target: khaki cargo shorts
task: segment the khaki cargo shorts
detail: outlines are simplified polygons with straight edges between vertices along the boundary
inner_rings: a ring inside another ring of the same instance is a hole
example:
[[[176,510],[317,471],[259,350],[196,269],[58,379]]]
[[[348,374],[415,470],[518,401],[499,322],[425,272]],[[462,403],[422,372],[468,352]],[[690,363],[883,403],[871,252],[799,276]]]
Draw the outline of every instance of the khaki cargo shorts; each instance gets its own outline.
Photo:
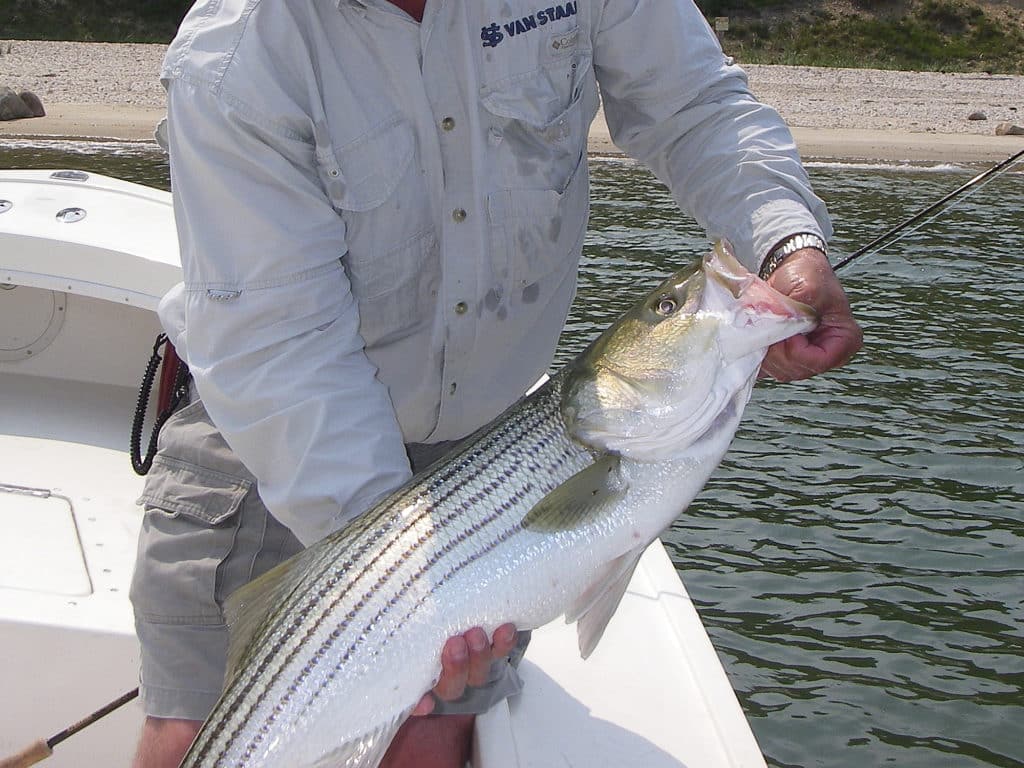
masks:
[[[225,673],[228,638],[222,607],[227,595],[303,549],[298,540],[268,512],[259,496],[256,481],[236,457],[212,423],[198,397],[170,417],[161,430],[157,452],[139,501],[145,508],[130,594],[141,651],[141,697],[146,714],[156,717],[204,720],[219,697]],[[522,687],[515,668],[529,640],[529,632],[522,632],[512,663],[495,662],[487,686],[469,690],[460,701],[441,703],[436,713],[479,713]],[[449,444],[407,446],[414,469],[422,469],[455,445]]]

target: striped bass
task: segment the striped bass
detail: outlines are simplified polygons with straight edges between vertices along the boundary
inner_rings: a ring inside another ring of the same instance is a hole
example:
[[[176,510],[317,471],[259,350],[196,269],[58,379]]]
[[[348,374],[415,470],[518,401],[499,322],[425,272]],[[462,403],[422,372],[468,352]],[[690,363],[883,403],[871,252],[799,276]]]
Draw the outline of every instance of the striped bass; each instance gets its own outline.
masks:
[[[490,635],[507,621],[524,630],[539,627],[560,616],[577,623],[581,655],[590,655],[616,608],[642,552],[694,498],[724,454],[734,434],[768,345],[815,327],[814,311],[777,293],[742,267],[723,245],[671,277],[620,318],[572,362],[535,393],[524,398],[442,460],[417,475],[355,521],[232,595],[226,608],[231,634],[226,688],[181,765],[196,768],[337,766],[375,768],[397,729],[441,674],[440,650],[447,639],[479,625]]]

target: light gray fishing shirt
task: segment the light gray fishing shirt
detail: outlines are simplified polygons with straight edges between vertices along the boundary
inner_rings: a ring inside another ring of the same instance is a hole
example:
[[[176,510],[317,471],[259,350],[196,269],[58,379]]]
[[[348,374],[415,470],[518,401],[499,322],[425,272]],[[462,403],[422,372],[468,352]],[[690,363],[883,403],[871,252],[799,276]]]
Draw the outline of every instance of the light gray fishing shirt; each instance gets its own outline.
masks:
[[[773,244],[794,231],[829,233],[827,213],[810,189],[789,132],[776,112],[753,101],[742,72],[725,56],[701,15],[688,0],[428,0],[421,24],[384,0],[204,0],[191,9],[168,53],[162,74],[168,91],[171,175],[185,281],[161,305],[161,319],[191,369],[207,410],[257,480],[268,508],[307,544],[333,531],[410,474],[403,442],[433,442],[465,436],[515,401],[548,366],[572,299],[588,213],[587,134],[601,94],[612,138],[625,152],[647,164],[713,237],[727,237],[744,263],[755,268]]]

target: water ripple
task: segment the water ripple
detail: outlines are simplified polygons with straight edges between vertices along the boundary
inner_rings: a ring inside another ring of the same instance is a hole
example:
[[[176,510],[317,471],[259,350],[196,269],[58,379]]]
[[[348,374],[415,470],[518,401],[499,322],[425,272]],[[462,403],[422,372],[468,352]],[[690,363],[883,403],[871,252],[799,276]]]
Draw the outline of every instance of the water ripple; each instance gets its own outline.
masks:
[[[794,385],[759,384],[729,455],[694,504],[667,533],[666,543],[697,604],[772,766],[1024,766],[1024,742],[1018,736],[1024,710],[1024,430],[1024,346],[1016,319],[1024,298],[1024,216],[1019,207],[1024,180],[1017,174],[996,181],[961,207],[882,252],[851,265],[844,278],[865,334],[865,350],[847,369]],[[699,228],[678,216],[663,189],[636,168],[604,164],[595,167],[595,214],[578,302],[560,354],[574,353],[628,303],[614,287],[650,276],[650,283],[705,247]],[[849,252],[967,180],[956,168],[920,169],[825,167],[812,172],[835,217],[837,250]]]

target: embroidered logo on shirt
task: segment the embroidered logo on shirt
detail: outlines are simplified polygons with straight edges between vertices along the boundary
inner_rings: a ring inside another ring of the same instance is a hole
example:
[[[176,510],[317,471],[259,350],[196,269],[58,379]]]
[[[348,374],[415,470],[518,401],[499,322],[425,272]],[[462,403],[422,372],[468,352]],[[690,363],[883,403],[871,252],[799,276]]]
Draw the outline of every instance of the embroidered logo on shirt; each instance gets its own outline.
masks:
[[[481,37],[484,47],[495,47],[504,40],[505,36],[512,37],[522,34],[554,21],[576,15],[578,0],[573,0],[569,2],[538,10],[528,16],[500,25],[496,22],[481,28]]]
[[[567,34],[559,36],[552,40],[551,46],[555,51],[571,49],[575,47],[579,36],[579,29],[576,29]]]

